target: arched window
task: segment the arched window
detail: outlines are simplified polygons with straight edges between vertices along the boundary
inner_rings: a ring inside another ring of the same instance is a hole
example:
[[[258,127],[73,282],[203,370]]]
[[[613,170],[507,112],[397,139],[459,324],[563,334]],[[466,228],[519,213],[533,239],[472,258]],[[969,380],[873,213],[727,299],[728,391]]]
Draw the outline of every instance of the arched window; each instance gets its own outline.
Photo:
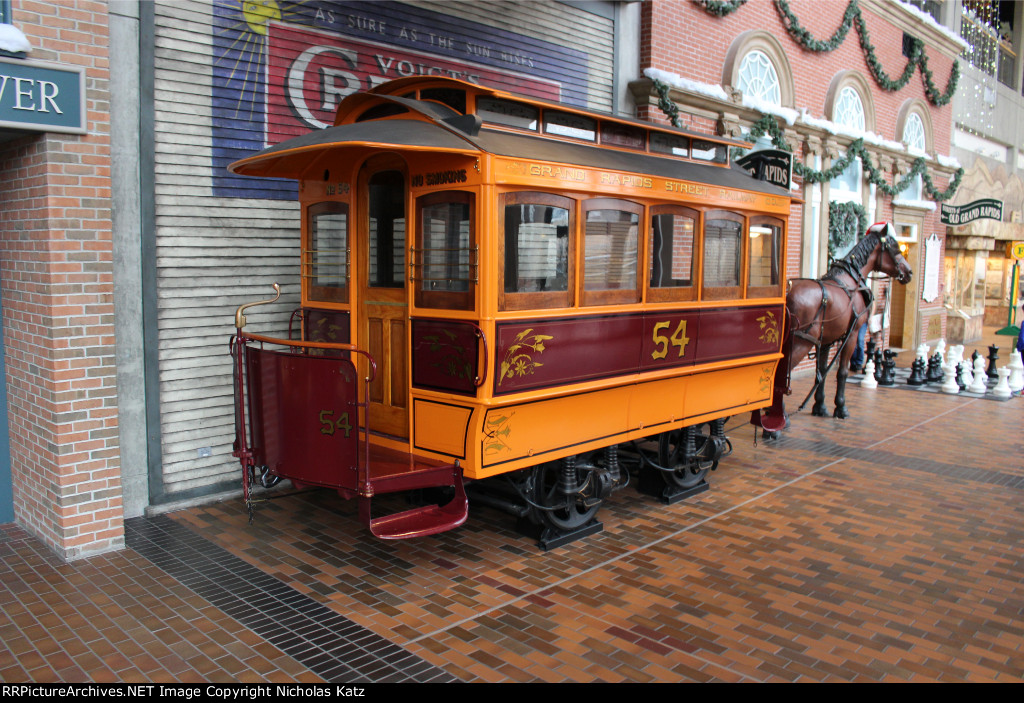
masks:
[[[903,127],[902,141],[908,148],[908,152],[915,157],[922,156],[925,152],[927,144],[924,125],[919,113],[913,112],[908,115]],[[907,189],[901,192],[897,197],[902,200],[922,200],[922,178],[919,174],[913,180]]]
[[[746,54],[740,63],[737,86],[745,95],[775,105],[781,105],[781,91],[779,77],[773,64],[767,55],[758,49]]]
[[[723,66],[722,83],[739,89],[744,96],[762,100],[768,103],[788,108],[795,107],[795,90],[792,71],[785,49],[776,37],[762,30],[749,30],[738,35],[729,46]]]
[[[843,127],[860,132],[864,132],[866,123],[863,104],[859,95],[852,87],[847,86],[842,88],[837,99],[833,113],[833,122]],[[861,165],[859,159],[855,159],[844,172],[832,180],[831,185],[833,192],[832,200],[846,202],[852,200],[860,201],[861,171]]]

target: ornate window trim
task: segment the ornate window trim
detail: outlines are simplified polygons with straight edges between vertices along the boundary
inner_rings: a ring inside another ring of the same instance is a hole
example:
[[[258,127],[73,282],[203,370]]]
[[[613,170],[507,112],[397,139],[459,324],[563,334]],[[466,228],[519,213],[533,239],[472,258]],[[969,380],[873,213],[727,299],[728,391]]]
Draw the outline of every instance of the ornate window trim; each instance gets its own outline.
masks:
[[[853,89],[859,96],[864,113],[865,122],[864,131],[876,132],[876,112],[872,97],[871,88],[864,76],[856,71],[849,70],[838,73],[833,79],[826,96],[825,107],[826,117],[831,121],[838,123],[835,110],[842,90],[848,87]]]
[[[743,60],[748,54],[756,50],[764,54],[773,65],[779,82],[780,106],[795,109],[795,89],[792,69],[786,54],[779,40],[770,34],[761,30],[748,30],[735,38],[728,50],[723,66],[722,83],[727,86],[736,87],[739,81],[739,70]]]

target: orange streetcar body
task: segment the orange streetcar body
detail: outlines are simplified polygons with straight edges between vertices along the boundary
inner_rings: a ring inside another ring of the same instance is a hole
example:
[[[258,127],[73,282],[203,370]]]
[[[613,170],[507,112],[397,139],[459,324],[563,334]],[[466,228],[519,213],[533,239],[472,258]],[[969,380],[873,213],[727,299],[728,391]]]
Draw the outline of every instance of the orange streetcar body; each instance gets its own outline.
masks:
[[[418,461],[456,466],[467,480],[507,474],[524,511],[546,528],[571,532],[593,521],[592,509],[629,473],[606,448],[619,446],[639,468],[668,476],[667,486],[691,488],[723,452],[713,421],[769,406],[783,337],[787,227],[793,196],[730,164],[729,151],[748,144],[546,102],[451,79],[415,77],[387,83],[342,101],[333,127],[284,142],[230,166],[235,174],[297,179],[302,216],[302,341],[364,351],[377,367],[358,414],[363,444]],[[370,361],[349,354],[361,374],[369,375]],[[602,484],[600,495],[579,486]]]

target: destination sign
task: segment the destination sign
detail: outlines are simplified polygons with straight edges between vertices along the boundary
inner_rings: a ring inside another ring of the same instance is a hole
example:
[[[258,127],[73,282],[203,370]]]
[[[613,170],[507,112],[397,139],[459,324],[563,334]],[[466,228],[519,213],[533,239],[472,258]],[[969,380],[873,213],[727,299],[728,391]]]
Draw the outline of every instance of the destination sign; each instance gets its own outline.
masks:
[[[753,178],[784,188],[788,188],[791,180],[792,166],[792,154],[783,150],[768,149],[750,152],[734,162],[747,171]]]
[[[984,218],[1001,221],[1003,217],[1003,202],[995,199],[980,199],[964,205],[953,205],[941,204],[941,211],[940,220],[943,224],[952,225],[963,225]]]

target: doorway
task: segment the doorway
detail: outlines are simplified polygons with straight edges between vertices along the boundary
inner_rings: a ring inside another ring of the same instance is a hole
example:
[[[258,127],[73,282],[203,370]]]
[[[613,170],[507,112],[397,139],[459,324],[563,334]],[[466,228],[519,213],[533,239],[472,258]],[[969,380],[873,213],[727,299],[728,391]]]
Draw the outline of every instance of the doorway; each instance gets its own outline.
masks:
[[[406,258],[407,240],[406,186],[407,179],[404,162],[396,157],[378,157],[367,162],[360,174],[360,214],[356,238],[359,255],[358,298],[358,330],[362,344],[377,362],[376,378],[370,385],[369,426],[374,432],[402,439],[408,438],[407,339],[408,319]]]

